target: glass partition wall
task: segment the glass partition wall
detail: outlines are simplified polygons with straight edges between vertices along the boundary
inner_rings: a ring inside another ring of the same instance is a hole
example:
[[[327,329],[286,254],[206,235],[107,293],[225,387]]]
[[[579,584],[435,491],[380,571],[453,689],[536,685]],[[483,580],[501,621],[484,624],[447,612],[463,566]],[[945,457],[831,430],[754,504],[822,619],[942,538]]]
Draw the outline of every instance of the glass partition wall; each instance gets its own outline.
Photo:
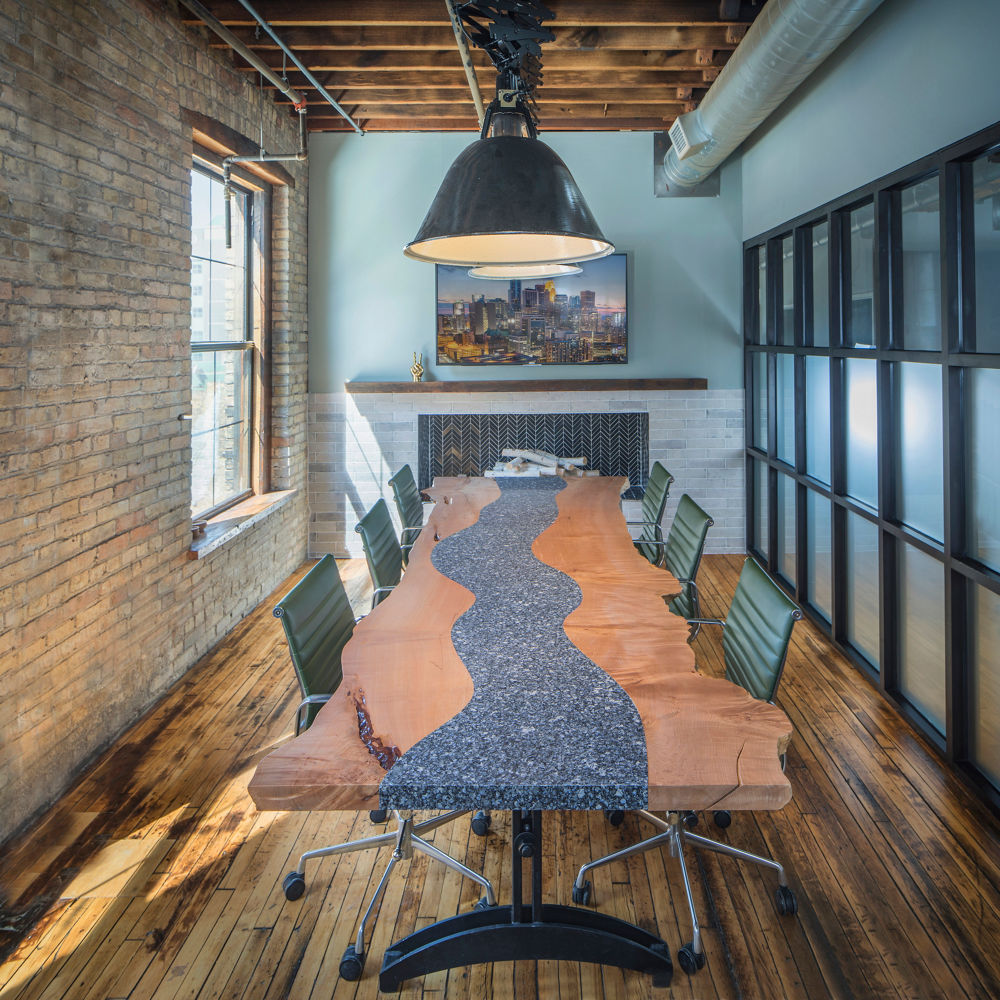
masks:
[[[1000,126],[995,126],[744,244],[744,299],[748,547],[841,647],[994,803],[1000,806]]]

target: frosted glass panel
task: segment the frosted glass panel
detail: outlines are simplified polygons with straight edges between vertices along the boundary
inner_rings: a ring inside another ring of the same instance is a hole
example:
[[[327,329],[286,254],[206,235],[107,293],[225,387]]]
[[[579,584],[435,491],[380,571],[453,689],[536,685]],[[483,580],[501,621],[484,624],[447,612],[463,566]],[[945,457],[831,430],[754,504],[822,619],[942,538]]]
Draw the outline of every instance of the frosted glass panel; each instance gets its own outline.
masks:
[[[794,377],[795,360],[793,355],[777,355],[776,360],[776,439],[776,449],[777,457],[791,465],[795,466],[795,410]]]
[[[850,643],[877,666],[879,662],[879,624],[878,531],[875,525],[856,514],[849,513],[847,517],[847,636]]]
[[[937,175],[900,191],[902,244],[902,346],[909,350],[941,350],[940,224],[938,196],[939,184]]]
[[[902,363],[897,366],[899,398],[899,445],[896,451],[898,512],[900,520],[919,531],[936,539],[943,539],[943,486],[942,389],[940,365]]]
[[[967,443],[969,551],[971,555],[996,569],[1000,569],[1000,369],[969,369],[967,373],[969,438]]]
[[[794,344],[794,263],[793,238],[789,236],[781,240],[782,268],[782,313],[779,343],[789,345]]]
[[[1000,161],[994,152],[975,161],[972,168],[973,180],[975,252],[976,316],[976,351],[1000,353],[1000,232]]]
[[[830,358],[810,356],[805,359],[805,372],[806,472],[826,484],[830,483]]]
[[[796,582],[796,483],[787,476],[779,474],[777,478],[777,557],[778,567],[782,575],[794,586]]]
[[[766,246],[759,246],[758,251],[758,325],[756,333],[756,343],[761,344],[766,344],[766,324],[767,320],[766,307],[767,268],[766,263]]]
[[[849,296],[845,327],[847,336],[847,346],[868,347],[875,345],[874,327],[873,282],[874,206],[870,203],[857,209],[849,214],[850,235],[849,239],[850,255]]]
[[[830,342],[829,319],[829,225],[825,222],[812,228],[812,342],[814,346],[828,346]]]
[[[768,446],[767,423],[768,400],[767,389],[767,355],[763,353],[756,353],[753,357],[752,379],[753,383],[753,410],[752,441],[759,448],[766,451]]]
[[[810,602],[830,620],[832,616],[832,556],[831,533],[831,501],[809,489],[807,493],[806,515],[807,519],[807,589]]]
[[[757,549],[766,558],[769,554],[768,533],[767,473],[767,467],[765,463],[759,460],[754,460],[753,465],[754,525],[754,542]]]
[[[996,786],[1000,789],[1000,597],[982,587],[976,587],[972,607],[972,666],[970,680],[971,711],[970,748],[973,761]]]
[[[859,359],[847,359],[846,367],[847,425],[846,431],[847,447],[847,491],[849,495],[873,507],[877,507],[877,418],[876,365],[874,361]]]
[[[945,727],[944,566],[932,557],[908,545],[900,545],[898,557],[900,680],[900,690],[938,731],[943,733]]]

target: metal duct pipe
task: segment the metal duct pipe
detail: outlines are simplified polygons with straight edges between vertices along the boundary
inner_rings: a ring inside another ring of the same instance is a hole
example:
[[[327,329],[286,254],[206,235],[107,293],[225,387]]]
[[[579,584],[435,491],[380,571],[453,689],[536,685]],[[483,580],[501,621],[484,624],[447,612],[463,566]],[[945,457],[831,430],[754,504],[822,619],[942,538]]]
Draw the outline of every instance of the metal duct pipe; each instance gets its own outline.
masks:
[[[247,0],[239,0],[240,3],[265,31],[319,93],[351,126],[356,133],[360,135],[364,134],[362,129],[329,93],[310,71],[275,32],[264,18],[260,16]]]
[[[879,6],[882,0],[769,0],[696,111],[680,116],[669,130],[672,144],[662,162],[668,188],[692,188],[713,172],[782,101]]]
[[[479,126],[481,131],[485,112],[484,105],[474,68],[471,59],[467,41],[452,0],[445,0],[464,70],[469,84],[476,110]]]

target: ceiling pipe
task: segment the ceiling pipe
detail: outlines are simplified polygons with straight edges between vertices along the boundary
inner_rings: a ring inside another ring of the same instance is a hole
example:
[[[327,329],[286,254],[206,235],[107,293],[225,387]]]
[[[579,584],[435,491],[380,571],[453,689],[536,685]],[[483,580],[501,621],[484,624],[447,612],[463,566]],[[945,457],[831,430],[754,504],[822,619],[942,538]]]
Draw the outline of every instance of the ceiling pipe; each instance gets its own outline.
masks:
[[[261,17],[247,0],[239,0],[240,3],[286,55],[325,100],[349,123],[354,131],[360,135],[364,134],[363,130],[354,120],[351,116],[329,93],[310,71],[276,33],[265,19]]]
[[[445,0],[459,52],[476,109],[479,128],[482,129],[485,111],[481,93],[471,58],[466,37],[455,9],[453,0]]]
[[[672,145],[664,157],[663,168],[668,189],[691,189],[706,178],[781,104],[783,100],[877,8],[883,0],[769,0],[697,109],[679,117],[669,131]]]

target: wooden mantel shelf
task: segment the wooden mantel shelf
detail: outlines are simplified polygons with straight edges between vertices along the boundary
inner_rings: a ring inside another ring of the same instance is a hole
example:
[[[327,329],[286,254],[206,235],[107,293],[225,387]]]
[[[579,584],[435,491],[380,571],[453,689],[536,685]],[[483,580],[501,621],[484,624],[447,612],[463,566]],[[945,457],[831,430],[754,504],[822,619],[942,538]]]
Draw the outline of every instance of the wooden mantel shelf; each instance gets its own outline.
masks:
[[[706,378],[637,378],[639,379],[505,380],[406,382],[356,381],[345,382],[345,392],[352,394],[388,393],[448,393],[471,392],[539,392],[649,390],[707,390],[708,383]]]

